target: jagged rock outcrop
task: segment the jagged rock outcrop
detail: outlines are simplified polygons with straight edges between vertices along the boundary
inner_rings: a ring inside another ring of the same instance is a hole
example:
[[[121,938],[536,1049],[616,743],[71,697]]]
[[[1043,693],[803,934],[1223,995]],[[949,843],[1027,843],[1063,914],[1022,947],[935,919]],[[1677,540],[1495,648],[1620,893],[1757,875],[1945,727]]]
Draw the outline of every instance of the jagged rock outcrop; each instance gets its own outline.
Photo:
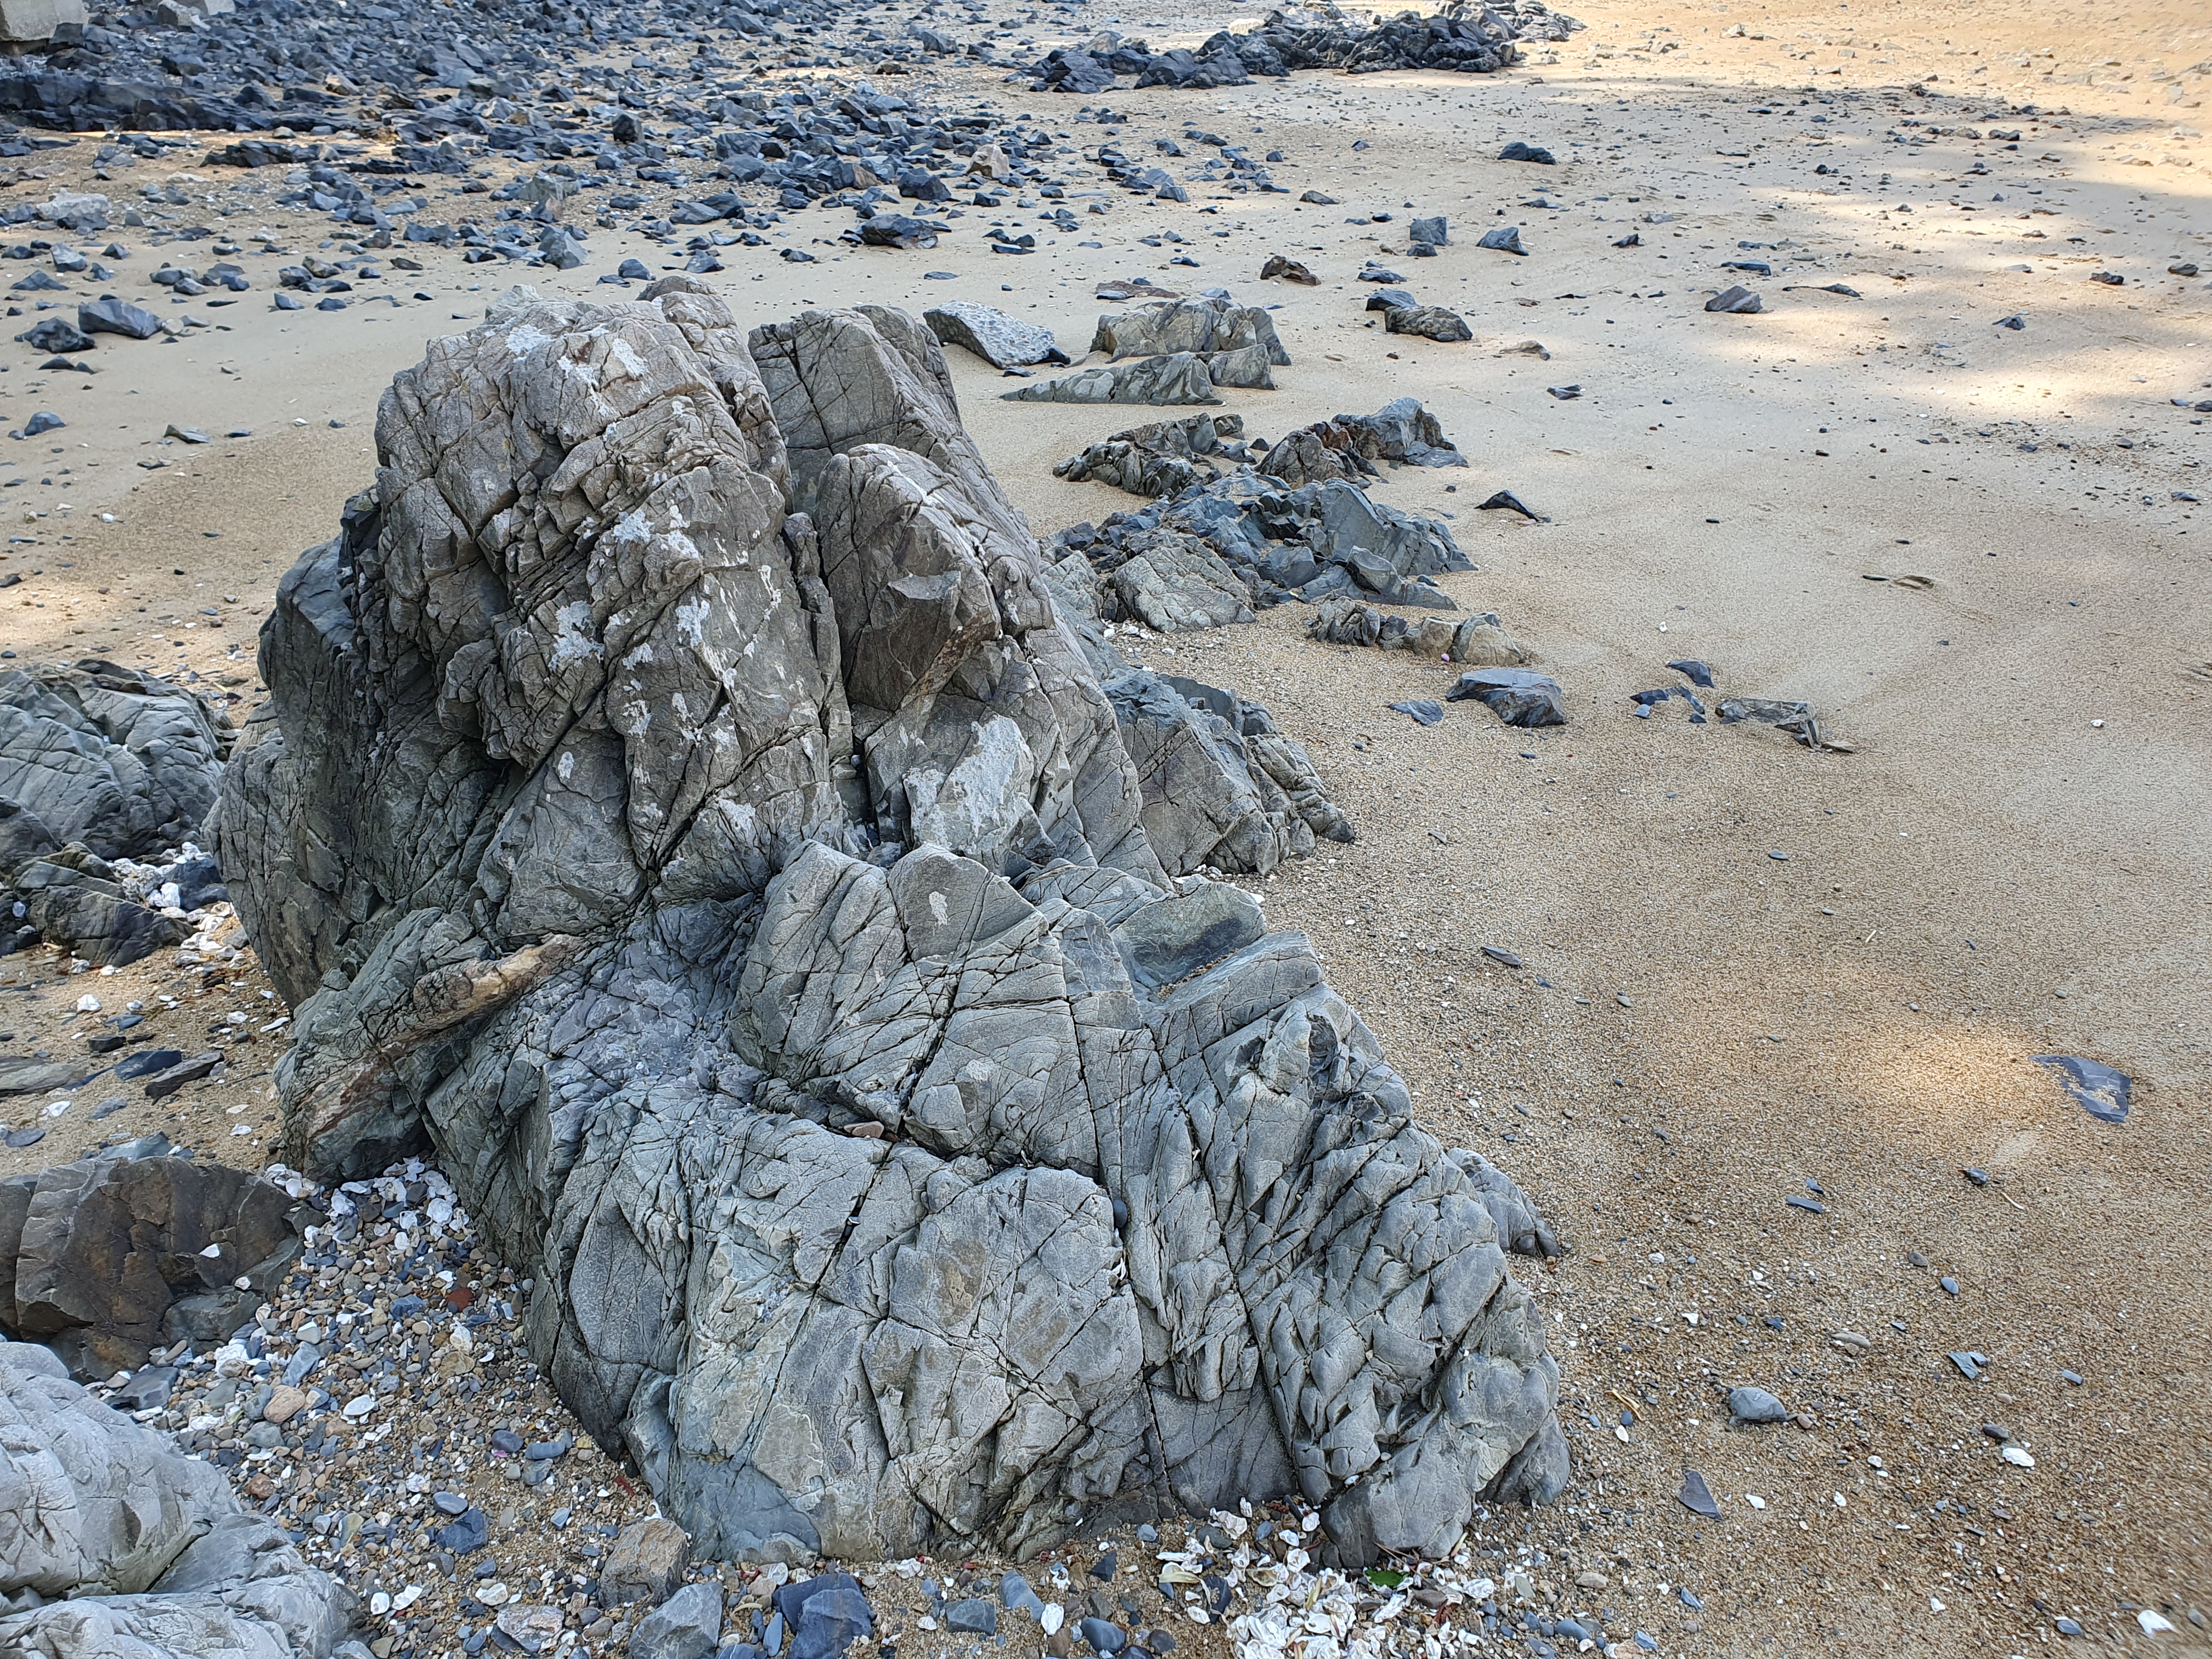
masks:
[[[218,1345],[252,1317],[269,1288],[299,1253],[301,1229],[312,1217],[278,1188],[250,1172],[173,1156],[165,1138],[157,1135],[0,1183],[0,1328],[17,1341],[39,1343],[57,1353],[75,1376],[89,1382],[144,1365],[151,1351],[188,1339],[201,1347]]]
[[[0,1652],[51,1659],[140,1659],[149,1654],[230,1654],[246,1659],[324,1659],[345,1637],[354,1617],[354,1600],[343,1587],[307,1563],[275,1522],[243,1512],[224,1475],[210,1463],[185,1456],[167,1437],[138,1425],[69,1380],[58,1358],[40,1346],[0,1343]]]
[[[1221,298],[1190,298],[1151,304],[1100,317],[1090,349],[1114,360],[1189,353],[1205,362],[1212,385],[1273,390],[1271,368],[1288,366],[1291,360],[1279,339],[1271,315],[1262,307],[1241,306]]]
[[[1367,593],[1383,603],[1450,611],[1457,606],[1432,578],[1473,568],[1442,522],[1375,502],[1349,478],[1334,477],[1291,488],[1257,470],[1243,468],[1133,512],[1112,514],[1099,525],[1080,524],[1057,532],[1048,556],[1082,551],[1133,616],[1164,632],[1246,619],[1230,603],[1241,586],[1243,608],[1251,611],[1295,598],[1316,604],[1334,596]],[[1141,562],[1133,578],[1121,577],[1123,568]],[[1349,457],[1350,449],[1315,453]]]
[[[1292,487],[1334,478],[1356,479],[1381,476],[1374,462],[1425,467],[1466,466],[1466,458],[1444,434],[1437,418],[1412,397],[1397,398],[1370,416],[1340,415],[1294,431],[1271,449],[1257,470]]]
[[[354,1173],[426,1138],[504,1257],[532,1275],[531,1348],[592,1434],[623,1444],[703,1553],[808,1550],[884,1558],[958,1539],[1032,1552],[1097,1514],[1295,1489],[1328,1514],[1350,1553],[1448,1547],[1480,1499],[1550,1498],[1565,1479],[1554,1361],[1504,1250],[1556,1248],[1517,1188],[1414,1125],[1407,1091],[1299,934],[1265,933],[1254,899],[1176,869],[1158,842],[1221,815],[1148,792],[1117,702],[1091,663],[1079,572],[1051,569],[965,437],[937,341],[896,311],[816,313],[742,337],[721,302],[675,278],[629,304],[538,303],[431,347],[383,399],[377,482],[285,579],[261,647],[271,695],[226,784],[222,850],[241,915],[298,1018],[278,1079],[293,1162],[319,1174]]]
[[[1199,416],[1127,429],[1091,445],[1054,468],[1054,475],[1072,482],[1097,481],[1133,493],[1153,497],[1175,494],[1194,484],[1206,483],[1223,476],[1222,459],[1238,465],[1249,459],[1243,438],[1243,417],[1235,415]]]
[[[234,735],[227,717],[193,692],[141,672],[87,658],[71,665],[0,672],[0,888],[20,910],[0,938],[0,951],[46,939],[101,965],[125,965],[186,936],[179,921],[149,904],[115,866],[118,860],[154,858],[199,834],[214,806]]]

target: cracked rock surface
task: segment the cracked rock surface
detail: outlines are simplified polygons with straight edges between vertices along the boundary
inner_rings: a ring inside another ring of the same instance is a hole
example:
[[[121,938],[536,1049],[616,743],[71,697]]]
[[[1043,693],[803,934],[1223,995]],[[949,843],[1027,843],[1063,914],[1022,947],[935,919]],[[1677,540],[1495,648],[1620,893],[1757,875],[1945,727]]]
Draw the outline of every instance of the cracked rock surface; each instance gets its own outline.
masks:
[[[1413,1126],[1407,1091],[1298,933],[1267,933],[1254,901],[1187,871],[1202,841],[1142,750],[1077,572],[1051,568],[963,432],[939,343],[904,313],[867,307],[742,331],[720,301],[677,277],[631,304],[519,304],[398,378],[380,410],[378,478],[284,580],[261,647],[270,695],[224,786],[222,848],[234,896],[272,978],[296,1004],[296,1044],[278,1071],[293,1161],[323,1176],[362,1173],[427,1140],[503,1256],[534,1279],[525,1323],[532,1352],[595,1437],[619,1437],[702,1553],[895,1556],[957,1539],[1033,1552],[1090,1516],[1294,1491],[1322,1508],[1347,1553],[1448,1548],[1480,1498],[1549,1499],[1566,1479],[1554,1359],[1506,1253],[1553,1246],[1510,1179]],[[1316,834],[1294,759],[1229,693],[1204,712],[1244,745],[1267,835]]]
[[[246,1659],[325,1659],[352,1625],[353,1597],[325,1573],[308,1565],[274,1522],[243,1512],[223,1474],[211,1463],[183,1455],[167,1436],[140,1426],[70,1381],[59,1359],[42,1347],[0,1342],[0,1592],[11,1604],[0,1616],[0,1651],[54,1659],[118,1659],[152,1653],[233,1654]]]

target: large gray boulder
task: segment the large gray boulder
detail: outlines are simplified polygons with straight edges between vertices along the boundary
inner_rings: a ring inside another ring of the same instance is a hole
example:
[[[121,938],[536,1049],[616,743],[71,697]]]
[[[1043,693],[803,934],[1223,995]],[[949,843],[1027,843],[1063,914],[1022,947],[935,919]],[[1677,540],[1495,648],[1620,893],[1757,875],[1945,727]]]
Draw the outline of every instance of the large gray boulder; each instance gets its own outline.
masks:
[[[377,482],[284,580],[261,647],[272,698],[225,787],[223,848],[240,911],[298,1018],[278,1078],[291,1162],[325,1176],[357,1173],[427,1139],[505,1258],[531,1274],[530,1347],[592,1434],[625,1448],[702,1552],[900,1556],[951,1539],[1035,1552],[1092,1516],[1295,1491],[1329,1515],[1347,1553],[1448,1548],[1480,1500],[1551,1498],[1566,1478],[1554,1361],[1505,1251],[1542,1245],[1510,1181],[1415,1126],[1407,1091],[1299,934],[1258,932],[1156,846],[1146,775],[1092,657],[1094,583],[1051,568],[962,432],[939,344],[898,312],[811,313],[743,337],[718,300],[665,283],[634,304],[535,303],[430,349],[383,399]]]
[[[0,1593],[15,1609],[0,1613],[0,1652],[59,1659],[142,1659],[149,1654],[231,1654],[245,1659],[323,1659],[346,1637],[355,1611],[351,1596],[325,1573],[308,1565],[273,1522],[243,1512],[224,1475],[210,1463],[182,1455],[167,1437],[137,1425],[68,1379],[58,1359],[42,1347],[0,1343]]]

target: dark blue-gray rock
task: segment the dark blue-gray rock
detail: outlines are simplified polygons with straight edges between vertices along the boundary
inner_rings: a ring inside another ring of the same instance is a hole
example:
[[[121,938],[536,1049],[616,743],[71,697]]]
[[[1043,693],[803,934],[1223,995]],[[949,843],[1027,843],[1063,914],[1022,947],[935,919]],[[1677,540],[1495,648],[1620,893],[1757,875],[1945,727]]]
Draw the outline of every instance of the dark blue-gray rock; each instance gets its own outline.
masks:
[[[1477,246],[1482,248],[1504,252],[1525,257],[1529,251],[1522,243],[1518,226],[1500,226],[1487,231],[1478,240]]]
[[[1121,1652],[1128,1644],[1127,1633],[1110,1621],[1095,1617],[1085,1617],[1078,1624],[1078,1632],[1094,1654],[1104,1658]]]
[[[1408,234],[1413,241],[1437,248],[1447,244],[1447,222],[1443,215],[1416,218],[1411,222]]]
[[[483,1547],[489,1540],[489,1528],[488,1516],[478,1508],[467,1506],[454,1515],[453,1521],[432,1532],[432,1541],[438,1549],[457,1555],[465,1555]]]
[[[872,1613],[863,1591],[849,1574],[831,1573],[779,1589],[777,1605],[789,1625],[791,1635],[788,1659],[838,1659],[849,1647],[871,1637],[874,1628]],[[786,1591],[801,1592],[797,1597],[786,1597]],[[988,1601],[977,1604],[989,1610]]]
[[[633,1659],[703,1659],[716,1650],[721,1626],[723,1596],[720,1581],[711,1580],[684,1584],[641,1620],[629,1638],[629,1651]]]
[[[1791,1414],[1789,1408],[1773,1394],[1754,1386],[1739,1385],[1728,1391],[1728,1404],[1732,1415],[1740,1421],[1750,1424],[1771,1424],[1787,1420]]]
[[[1719,1519],[1718,1507],[1702,1474],[1693,1469],[1685,1472],[1681,1485],[1676,1495],[1678,1503],[1705,1519]]]
[[[2066,1094],[2093,1116],[2111,1123],[2125,1123],[2129,1114],[2132,1080],[2128,1075],[2100,1061],[2077,1055],[2045,1054],[2033,1056],[2034,1061],[2056,1073]]]
[[[522,300],[472,333],[435,339],[382,402],[376,483],[281,582],[260,659],[271,693],[226,775],[221,840],[233,900],[295,1024],[278,1077],[287,1163],[328,1179],[427,1145],[457,1178],[488,1251],[532,1277],[532,1356],[596,1441],[623,1450],[705,1556],[893,1558],[969,1546],[1034,1554],[1115,1501],[1191,1509],[1291,1493],[1379,1549],[1443,1552],[1484,1504],[1553,1498],[1567,1479],[1542,1316],[1506,1265],[1541,1223],[1500,1171],[1419,1128],[1407,1088],[1298,933],[1263,932],[1171,985],[1139,986],[1115,933],[1144,907],[1192,893],[1153,842],[1188,809],[1151,792],[1075,599],[963,430],[942,347],[916,319],[884,308],[809,313],[743,334],[720,298],[666,277],[627,304]],[[1443,546],[1334,483],[1296,507],[1304,547]],[[864,1596],[841,1588],[811,1596],[791,1633],[796,1659],[871,1627]]]
[[[208,1461],[185,1456],[167,1436],[134,1423],[70,1381],[60,1361],[44,1347],[0,1342],[0,1589],[13,1607],[0,1611],[0,1650],[52,1659],[96,1659],[125,1654],[239,1654],[276,1659],[325,1659],[353,1625],[354,1602],[343,1588],[305,1561],[274,1522],[243,1512],[223,1474]]]
[[[904,215],[879,214],[860,225],[860,236],[864,246],[900,249],[925,249],[936,246],[939,226]]]
[[[634,257],[624,258],[614,274],[621,279],[634,281],[651,281],[651,270],[642,261]]]
[[[1706,312],[1737,314],[1753,314],[1762,311],[1762,301],[1759,295],[1740,285],[1735,285],[1716,294],[1705,302],[1704,308]]]
[[[17,340],[29,345],[38,351],[50,353],[75,353],[94,349],[97,343],[91,336],[59,317],[47,317],[16,336]]]
[[[1009,1611],[1025,1613],[1033,1618],[1041,1620],[1044,1613],[1044,1604],[1025,1577],[1017,1571],[1009,1571],[1002,1577],[1000,1594],[1002,1605]]]
[[[198,835],[216,799],[233,736],[228,719],[197,694],[141,671],[89,658],[70,665],[0,671],[0,799],[29,811],[58,842],[79,842],[101,859],[150,858]]]
[[[85,334],[112,333],[137,340],[150,339],[163,331],[161,320],[151,313],[112,295],[104,295],[96,301],[79,306],[77,326]]]
[[[1439,343],[1466,343],[1474,338],[1470,327],[1458,314],[1439,306],[1389,307],[1385,313],[1385,327],[1387,333],[1424,337]]]
[[[1562,690],[1555,678],[1531,670],[1507,667],[1474,669],[1462,674],[1447,696],[1448,701],[1480,700],[1509,725],[1529,728],[1566,724]]]
[[[1444,712],[1441,704],[1430,700],[1411,700],[1389,704],[1391,711],[1404,714],[1421,726],[1429,726],[1441,722]]]
[[[1498,160],[1528,162],[1542,165],[1555,165],[1555,158],[1548,149],[1531,145],[1522,141],[1510,142],[1500,152]]]
[[[954,1603],[945,1612],[945,1626],[952,1632],[994,1637],[997,1632],[998,1609],[991,1601],[977,1597],[970,1597]]]

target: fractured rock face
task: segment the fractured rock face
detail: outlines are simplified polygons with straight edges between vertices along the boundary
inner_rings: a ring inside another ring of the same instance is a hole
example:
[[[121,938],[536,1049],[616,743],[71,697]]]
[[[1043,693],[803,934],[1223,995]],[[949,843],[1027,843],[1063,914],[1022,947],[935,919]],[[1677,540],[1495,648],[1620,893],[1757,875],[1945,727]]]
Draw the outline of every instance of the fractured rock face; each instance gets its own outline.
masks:
[[[354,1173],[427,1138],[508,1261],[532,1271],[531,1348],[593,1435],[620,1438],[702,1551],[901,1555],[950,1539],[1035,1551],[1104,1505],[1207,1504],[1293,1488],[1329,1516],[1348,1552],[1447,1548],[1480,1499],[1550,1498],[1566,1473],[1541,1320],[1505,1257],[1549,1243],[1510,1180],[1414,1126],[1407,1091],[1299,934],[1262,932],[1251,903],[1183,870],[1275,855],[1334,822],[1304,757],[1237,699],[1100,683],[1095,573],[1050,568],[962,431],[938,342],[899,312],[815,313],[741,337],[718,300],[663,283],[639,304],[538,303],[431,349],[383,401],[378,482],[285,580],[262,645],[272,701],[225,787],[226,874],[269,970],[301,1006],[279,1080],[294,1161],[321,1174]],[[1191,777],[1196,807],[1158,780]]]
[[[0,672],[0,798],[33,812],[58,842],[79,842],[101,859],[149,856],[193,837],[214,805],[232,738],[228,721],[196,694],[140,672],[91,658],[70,665]]]
[[[1324,601],[1307,627],[1307,636],[1322,641],[1406,650],[1455,664],[1480,667],[1522,666],[1538,659],[1534,651],[1510,639],[1496,613],[1480,613],[1454,623],[1443,617],[1411,618],[1341,597]]]
[[[1223,299],[1194,298],[1145,306],[1133,311],[1101,316],[1090,349],[1115,360],[1190,352],[1205,362],[1212,385],[1272,389],[1271,367],[1288,366],[1291,361],[1279,339],[1272,318],[1263,307],[1239,306]]]
[[[70,1659],[149,1653],[235,1654],[255,1659],[323,1659],[348,1633],[354,1609],[352,1596],[322,1571],[308,1565],[274,1522],[243,1513],[224,1476],[210,1463],[180,1454],[167,1437],[137,1425],[67,1379],[58,1359],[42,1348],[0,1342],[0,1596],[28,1601],[27,1611],[0,1612],[0,1651]]]

